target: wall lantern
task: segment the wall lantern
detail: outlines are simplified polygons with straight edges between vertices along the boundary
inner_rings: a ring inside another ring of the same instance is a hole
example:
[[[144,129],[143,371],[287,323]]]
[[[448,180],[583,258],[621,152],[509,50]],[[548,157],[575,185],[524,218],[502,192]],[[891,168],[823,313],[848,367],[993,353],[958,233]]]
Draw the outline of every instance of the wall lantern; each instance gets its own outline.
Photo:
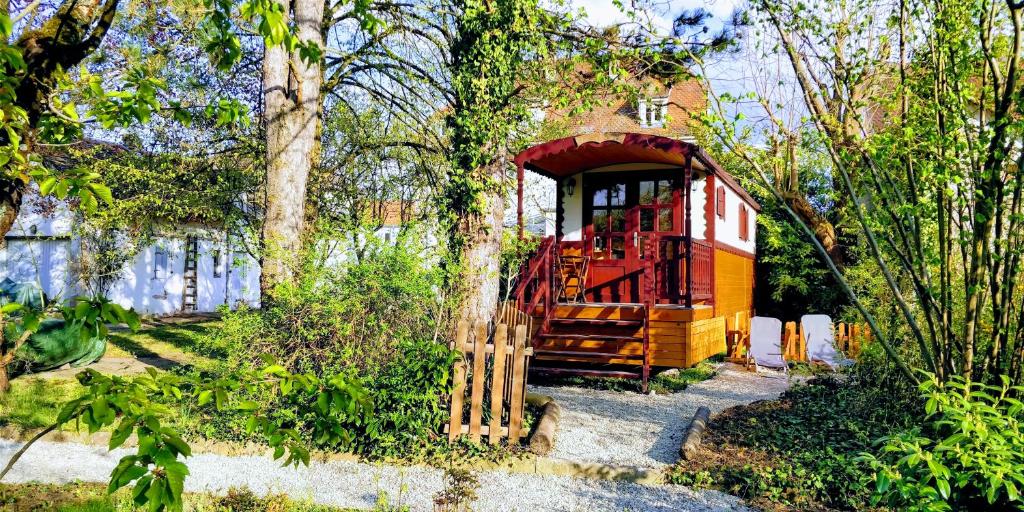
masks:
[[[565,183],[565,189],[567,196],[573,196],[575,190],[576,184],[576,180],[574,177],[570,177]]]

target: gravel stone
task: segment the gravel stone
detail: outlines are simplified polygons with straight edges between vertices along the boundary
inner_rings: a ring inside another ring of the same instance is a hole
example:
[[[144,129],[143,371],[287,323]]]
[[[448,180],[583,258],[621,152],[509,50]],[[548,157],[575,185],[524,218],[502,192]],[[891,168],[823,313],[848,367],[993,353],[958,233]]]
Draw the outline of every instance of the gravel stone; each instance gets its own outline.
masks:
[[[782,374],[772,371],[749,372],[736,365],[727,363],[720,366],[713,378],[691,385],[682,392],[664,395],[645,395],[632,391],[609,391],[570,387],[529,386],[531,391],[553,397],[563,409],[551,457],[581,462],[634,466],[644,468],[658,468],[675,463],[679,457],[678,453],[685,431],[699,406],[708,406],[713,414],[734,406],[777,397],[789,387],[789,380]]]
[[[748,372],[731,365],[722,365],[714,378],[691,386],[679,394],[649,396],[633,392],[615,392],[576,388],[532,386],[530,390],[555,397],[563,411],[552,457],[574,461],[633,466],[656,469],[675,463],[684,430],[698,406],[706,405],[715,413],[732,406],[776,397],[788,387],[788,379],[777,374]],[[404,505],[415,511],[432,511],[434,495],[443,489],[443,472],[437,468],[396,466],[345,461],[312,462],[309,467],[285,467],[268,457],[198,454],[185,460],[192,474],[186,479],[186,491],[222,494],[232,487],[247,487],[257,494],[286,493],[293,498],[342,507],[371,509],[383,492],[392,505]],[[480,487],[474,509],[482,512],[601,511],[714,511],[749,510],[739,498],[718,492],[670,485],[657,486],[570,477],[496,471],[478,472]],[[109,452],[102,446],[68,443],[40,442],[28,450],[6,478],[8,482],[70,483],[80,481],[105,483],[119,458],[132,452],[122,449]],[[0,440],[0,460],[8,460],[21,445],[18,441]]]
[[[267,457],[202,454],[185,459],[191,473],[186,480],[185,491],[203,491],[222,494],[232,487],[247,487],[257,494],[285,493],[294,498],[334,506],[370,509],[383,491],[392,505],[404,505],[415,511],[432,511],[434,494],[442,489],[442,472],[438,469],[422,467],[400,467],[342,461],[314,462],[308,467],[285,467]],[[748,510],[738,498],[714,491],[696,491],[680,486],[653,486],[565,477],[492,471],[479,474],[480,487],[473,510],[502,512],[577,511],[713,511]],[[104,447],[70,443],[39,442],[29,449],[7,477],[8,482],[72,483],[81,481],[105,483],[120,457],[131,452],[123,449],[108,452]],[[18,442],[3,440],[0,444],[0,459],[7,460],[20,446]]]

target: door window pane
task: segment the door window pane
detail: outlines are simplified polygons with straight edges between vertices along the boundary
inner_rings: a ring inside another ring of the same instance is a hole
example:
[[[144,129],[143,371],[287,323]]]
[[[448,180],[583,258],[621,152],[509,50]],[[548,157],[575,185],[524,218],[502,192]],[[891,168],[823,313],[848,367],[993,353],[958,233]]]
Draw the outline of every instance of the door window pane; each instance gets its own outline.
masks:
[[[594,259],[607,259],[607,238],[603,236],[596,236],[594,239],[594,244],[593,255]]]
[[[664,204],[672,204],[672,199],[673,193],[671,181],[667,180],[660,180],[658,183],[658,199],[659,203]]]
[[[593,200],[593,206],[607,206],[607,201],[608,189],[598,189],[594,191]]]
[[[610,231],[617,232],[622,232],[626,230],[625,215],[625,209],[613,209],[609,211],[611,220],[610,227]]]
[[[646,232],[649,231],[654,231],[654,224],[655,210],[648,208],[644,208],[640,210],[640,231]]]
[[[673,231],[673,212],[671,208],[662,208],[658,210],[659,224],[659,231]]]
[[[608,222],[608,210],[593,210],[593,224],[595,232],[602,232],[607,230]]]
[[[625,258],[625,247],[624,238],[620,237],[613,237],[611,240],[611,244],[610,259],[621,259]]]
[[[624,206],[626,201],[626,188],[624,184],[615,184],[610,191],[610,205],[615,206]]]
[[[642,205],[648,205],[653,203],[656,192],[655,181],[641,181],[639,184],[639,203]]]

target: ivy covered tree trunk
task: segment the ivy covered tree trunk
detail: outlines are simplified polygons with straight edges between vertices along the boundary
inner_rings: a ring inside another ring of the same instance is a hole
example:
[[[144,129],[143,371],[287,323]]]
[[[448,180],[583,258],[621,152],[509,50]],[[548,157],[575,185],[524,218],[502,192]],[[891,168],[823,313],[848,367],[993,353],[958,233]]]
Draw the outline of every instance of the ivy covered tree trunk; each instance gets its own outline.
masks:
[[[482,193],[478,196],[479,210],[462,212],[456,237],[463,266],[460,279],[460,309],[456,316],[459,321],[486,322],[492,320],[497,309],[500,292],[501,268],[501,242],[504,223],[505,197],[501,189]],[[501,183],[505,171],[502,159],[478,170],[482,182]]]
[[[284,46],[278,45],[266,48],[263,68],[264,120],[266,125],[267,143],[266,209],[263,230],[264,251],[262,258],[261,295],[263,299],[269,298],[277,284],[291,280],[295,271],[295,259],[301,251],[305,220],[307,181],[319,147],[317,141],[322,74],[319,60],[303,60],[297,51],[289,51]],[[323,0],[297,0],[291,3],[285,0],[276,0],[295,23],[299,40],[323,46],[322,24],[324,9]]]

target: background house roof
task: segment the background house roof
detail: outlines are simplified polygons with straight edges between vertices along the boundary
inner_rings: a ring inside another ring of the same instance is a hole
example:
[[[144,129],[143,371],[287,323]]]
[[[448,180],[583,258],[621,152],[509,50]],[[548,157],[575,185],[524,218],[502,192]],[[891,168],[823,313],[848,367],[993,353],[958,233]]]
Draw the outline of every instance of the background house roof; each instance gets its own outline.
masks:
[[[687,137],[692,134],[693,114],[705,112],[707,105],[707,95],[696,80],[684,80],[669,84],[664,83],[657,78],[646,77],[631,80],[629,85],[636,88],[638,98],[632,98],[625,95],[616,96],[610,93],[598,96],[597,104],[591,111],[573,116],[568,115],[569,111],[564,109],[552,109],[545,113],[546,119],[555,122],[565,123],[568,134],[610,133],[639,133],[677,138]],[[668,98],[666,121],[662,127],[647,127],[641,124],[637,99],[655,99]]]

